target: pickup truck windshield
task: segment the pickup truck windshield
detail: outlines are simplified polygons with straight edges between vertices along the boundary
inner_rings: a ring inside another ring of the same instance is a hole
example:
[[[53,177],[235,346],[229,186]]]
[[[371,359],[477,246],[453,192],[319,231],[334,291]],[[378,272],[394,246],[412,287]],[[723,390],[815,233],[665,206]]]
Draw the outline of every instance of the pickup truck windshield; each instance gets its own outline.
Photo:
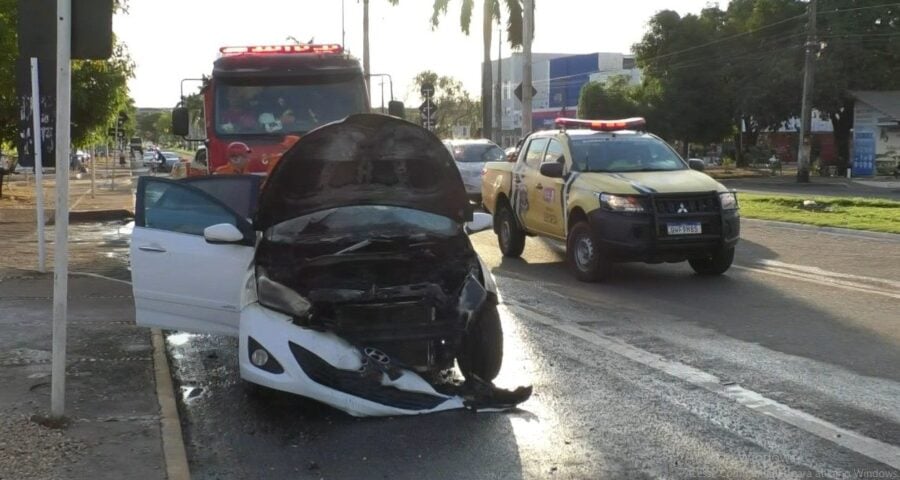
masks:
[[[220,84],[216,92],[216,130],[218,134],[229,135],[304,133],[325,124],[342,119],[352,114],[365,111],[364,91],[359,78],[345,81],[325,83],[247,85]]]
[[[631,172],[683,170],[688,168],[684,162],[679,158],[671,148],[661,141],[654,138],[638,137],[633,138],[605,137],[593,138],[574,138],[570,140],[570,147],[574,163],[577,170],[587,172],[598,172],[621,173]]]

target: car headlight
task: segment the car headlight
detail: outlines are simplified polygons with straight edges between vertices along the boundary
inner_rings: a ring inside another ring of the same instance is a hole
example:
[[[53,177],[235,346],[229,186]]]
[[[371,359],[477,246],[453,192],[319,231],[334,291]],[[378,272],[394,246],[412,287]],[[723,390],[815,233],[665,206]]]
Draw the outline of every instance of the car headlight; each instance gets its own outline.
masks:
[[[735,192],[723,192],[719,193],[720,203],[722,210],[735,210],[739,208],[737,198]]]
[[[644,197],[627,195],[615,195],[604,193],[599,193],[599,200],[602,208],[609,211],[620,212],[641,213],[647,210]]]

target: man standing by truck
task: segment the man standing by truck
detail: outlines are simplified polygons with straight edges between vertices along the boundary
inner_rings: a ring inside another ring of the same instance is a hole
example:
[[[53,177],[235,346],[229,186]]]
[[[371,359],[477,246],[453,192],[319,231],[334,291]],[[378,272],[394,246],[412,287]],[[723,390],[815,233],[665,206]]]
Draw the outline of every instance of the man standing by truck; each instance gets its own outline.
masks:
[[[228,145],[227,150],[228,163],[217,168],[213,174],[244,174],[248,173],[249,157],[251,150],[247,144],[242,142],[233,142]]]

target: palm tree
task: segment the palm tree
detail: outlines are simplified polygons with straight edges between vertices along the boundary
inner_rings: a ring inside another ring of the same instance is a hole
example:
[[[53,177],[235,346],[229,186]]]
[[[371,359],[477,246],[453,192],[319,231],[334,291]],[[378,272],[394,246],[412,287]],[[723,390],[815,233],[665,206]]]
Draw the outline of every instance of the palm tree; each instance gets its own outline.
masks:
[[[482,76],[482,138],[492,138],[492,107],[493,103],[492,86],[491,49],[494,19],[500,21],[501,9],[500,0],[483,0],[483,53]],[[522,15],[523,11],[521,0],[503,0],[508,19],[507,24],[507,35],[508,41],[514,48],[522,45]],[[460,21],[461,30],[467,35],[470,33],[471,19],[475,5],[475,0],[461,0]],[[438,27],[441,16],[447,13],[450,0],[434,0],[432,20],[432,27]]]
[[[364,75],[367,91],[371,95],[370,86],[370,77],[371,73],[370,69],[369,38],[369,0],[363,0],[363,28],[364,32],[363,47],[363,63]],[[400,0],[386,0],[392,5],[397,5]]]

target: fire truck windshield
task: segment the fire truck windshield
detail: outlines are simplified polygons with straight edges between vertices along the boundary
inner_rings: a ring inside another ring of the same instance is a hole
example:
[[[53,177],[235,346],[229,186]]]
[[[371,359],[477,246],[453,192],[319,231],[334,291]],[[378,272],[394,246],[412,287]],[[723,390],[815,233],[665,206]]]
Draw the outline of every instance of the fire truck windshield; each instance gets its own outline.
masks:
[[[216,132],[221,135],[254,135],[304,133],[325,124],[342,119],[349,115],[366,111],[364,89],[359,78],[345,81],[322,83],[310,83],[308,78],[303,83],[253,84],[218,84],[215,106]]]

